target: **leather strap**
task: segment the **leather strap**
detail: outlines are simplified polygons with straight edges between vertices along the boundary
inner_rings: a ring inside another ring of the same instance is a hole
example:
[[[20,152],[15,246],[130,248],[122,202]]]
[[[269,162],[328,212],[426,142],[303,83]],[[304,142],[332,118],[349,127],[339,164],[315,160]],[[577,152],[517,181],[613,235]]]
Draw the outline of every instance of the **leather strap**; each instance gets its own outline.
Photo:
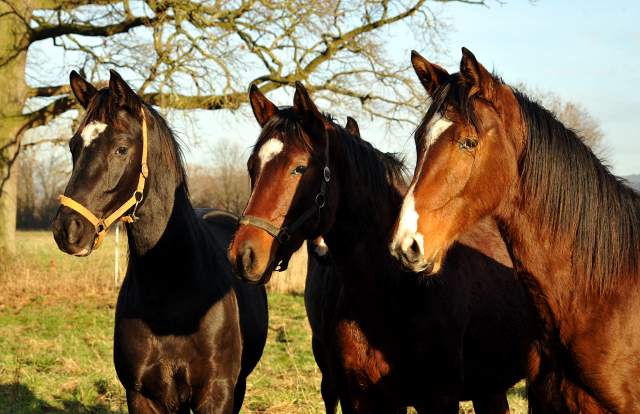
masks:
[[[141,169],[138,184],[133,196],[126,201],[123,205],[105,219],[99,219],[86,208],[79,203],[68,197],[60,195],[61,204],[74,210],[80,214],[93,224],[95,229],[94,243],[92,249],[96,250],[100,247],[109,228],[116,220],[132,207],[135,207],[129,215],[121,217],[120,220],[130,223],[136,222],[137,218],[135,214],[138,204],[142,201],[145,184],[149,172],[147,162],[147,149],[148,145],[146,115],[145,117],[144,106],[141,110],[142,114],[142,126],[143,144],[141,165]]]

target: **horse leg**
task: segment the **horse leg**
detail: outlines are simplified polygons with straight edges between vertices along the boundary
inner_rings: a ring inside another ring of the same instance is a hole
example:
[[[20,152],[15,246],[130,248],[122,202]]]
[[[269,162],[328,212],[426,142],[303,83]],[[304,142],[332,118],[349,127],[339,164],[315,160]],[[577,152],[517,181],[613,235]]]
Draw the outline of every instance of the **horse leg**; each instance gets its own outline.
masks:
[[[434,404],[423,405],[417,406],[419,405],[413,406],[418,414],[459,414],[459,401],[449,401],[445,403],[441,402]]]
[[[239,377],[235,387],[234,393],[233,414],[238,414],[241,408],[243,403],[246,390],[246,377],[241,373],[240,377]]]
[[[167,414],[169,413],[164,407],[156,405],[152,400],[148,398],[143,396],[140,392],[133,390],[126,390],[127,403],[128,407],[128,412],[131,414]]]
[[[330,353],[330,358],[331,368],[333,375],[333,379],[336,386],[341,408],[343,414],[354,414],[353,403],[352,404],[349,382],[348,378],[337,352],[334,346],[331,346]]]
[[[312,337],[312,349],[316,363],[320,369],[322,375],[321,384],[321,393],[325,406],[326,414],[335,414],[337,409],[338,401],[338,395],[330,359],[329,350],[325,347],[324,343],[315,337]]]
[[[203,389],[201,394],[193,400],[191,408],[194,414],[231,414],[236,407],[234,402],[235,392],[242,392],[243,396],[246,385],[246,378],[236,380],[231,378],[218,377],[210,380],[208,385]],[[236,384],[241,382],[241,391],[237,391]],[[241,407],[242,400],[238,403]]]
[[[504,393],[500,393],[488,396],[473,399],[473,404],[474,410],[476,414],[509,414],[510,412],[508,402],[506,397],[506,393],[502,392]]]
[[[530,384],[527,382],[526,392],[528,404],[528,414],[546,414],[551,412],[545,410],[541,400],[538,397],[533,390]]]

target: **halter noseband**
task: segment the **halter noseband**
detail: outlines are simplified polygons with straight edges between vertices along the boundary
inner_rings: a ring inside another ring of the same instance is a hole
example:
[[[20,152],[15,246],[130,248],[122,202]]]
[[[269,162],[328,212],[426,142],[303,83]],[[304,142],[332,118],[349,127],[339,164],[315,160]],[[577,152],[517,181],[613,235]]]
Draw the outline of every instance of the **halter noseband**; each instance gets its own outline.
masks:
[[[290,225],[286,227],[278,227],[266,220],[258,217],[248,215],[244,215],[239,218],[239,225],[250,225],[261,229],[265,231],[281,243],[282,247],[282,258],[280,262],[274,270],[281,272],[286,270],[292,254],[289,248],[289,241],[291,237],[299,227],[307,221],[317,210],[318,214],[324,206],[326,201],[325,197],[326,185],[330,180],[329,157],[329,138],[328,131],[325,130],[326,145],[325,148],[325,166],[323,172],[323,179],[320,191],[315,198],[314,204],[303,214]],[[320,214],[317,221],[316,228],[320,222]]]
[[[149,172],[147,162],[147,127],[144,106],[141,110],[142,114],[142,124],[143,144],[141,170],[137,187],[132,197],[126,201],[123,205],[105,219],[99,219],[85,207],[70,198],[63,195],[59,196],[62,205],[69,207],[82,215],[94,225],[95,229],[94,243],[92,249],[96,250],[100,247],[107,232],[111,224],[132,207],[135,207],[129,215],[121,217],[121,220],[131,224],[138,219],[135,215],[138,205],[142,200],[145,182]]]

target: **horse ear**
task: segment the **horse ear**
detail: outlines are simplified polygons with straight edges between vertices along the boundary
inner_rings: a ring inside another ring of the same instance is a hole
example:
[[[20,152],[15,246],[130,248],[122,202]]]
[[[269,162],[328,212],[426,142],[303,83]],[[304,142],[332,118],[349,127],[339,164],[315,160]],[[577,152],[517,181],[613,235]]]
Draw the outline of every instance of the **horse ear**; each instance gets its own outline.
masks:
[[[115,100],[121,106],[128,106],[132,108],[135,108],[139,106],[139,98],[136,94],[122,78],[116,71],[111,69],[110,72],[110,77],[109,86],[111,93]]]
[[[314,103],[311,99],[305,87],[298,81],[296,81],[296,91],[294,95],[294,102],[293,107],[299,122],[310,137],[317,137],[320,135],[324,138],[324,131],[326,127],[324,123],[324,117],[319,111]],[[318,135],[321,131],[322,133]]]
[[[345,129],[350,133],[356,136],[361,137],[358,124],[357,123],[355,119],[349,116],[347,118],[347,123]]]
[[[85,110],[93,97],[97,92],[97,89],[74,70],[70,74],[70,85],[74,95],[76,99]]]
[[[266,97],[255,84],[252,84],[250,88],[250,101],[253,112],[255,117],[261,127],[265,125],[271,117],[272,117],[278,112],[278,108],[269,100]]]
[[[411,51],[411,59],[413,67],[420,81],[426,90],[429,96],[433,96],[438,87],[448,78],[449,74],[446,70],[435,64],[429,62],[416,51]]]
[[[462,54],[463,54],[460,65],[460,75],[462,80],[470,89],[469,96],[477,95],[482,98],[488,100],[492,100],[496,89],[496,80],[477,60],[473,54],[467,49],[463,47],[462,50]]]

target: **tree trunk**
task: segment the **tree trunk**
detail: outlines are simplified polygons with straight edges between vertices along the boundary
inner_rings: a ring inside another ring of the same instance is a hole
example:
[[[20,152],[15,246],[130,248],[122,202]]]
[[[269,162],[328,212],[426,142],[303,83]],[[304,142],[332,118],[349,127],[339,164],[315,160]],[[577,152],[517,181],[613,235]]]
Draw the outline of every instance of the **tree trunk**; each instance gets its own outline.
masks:
[[[0,252],[14,254],[15,250],[15,237],[17,202],[18,164],[17,158],[21,137],[25,129],[25,119],[23,115],[23,109],[26,101],[28,89],[25,78],[25,71],[27,52],[30,43],[29,34],[29,24],[33,7],[33,0],[5,0],[0,3]]]

